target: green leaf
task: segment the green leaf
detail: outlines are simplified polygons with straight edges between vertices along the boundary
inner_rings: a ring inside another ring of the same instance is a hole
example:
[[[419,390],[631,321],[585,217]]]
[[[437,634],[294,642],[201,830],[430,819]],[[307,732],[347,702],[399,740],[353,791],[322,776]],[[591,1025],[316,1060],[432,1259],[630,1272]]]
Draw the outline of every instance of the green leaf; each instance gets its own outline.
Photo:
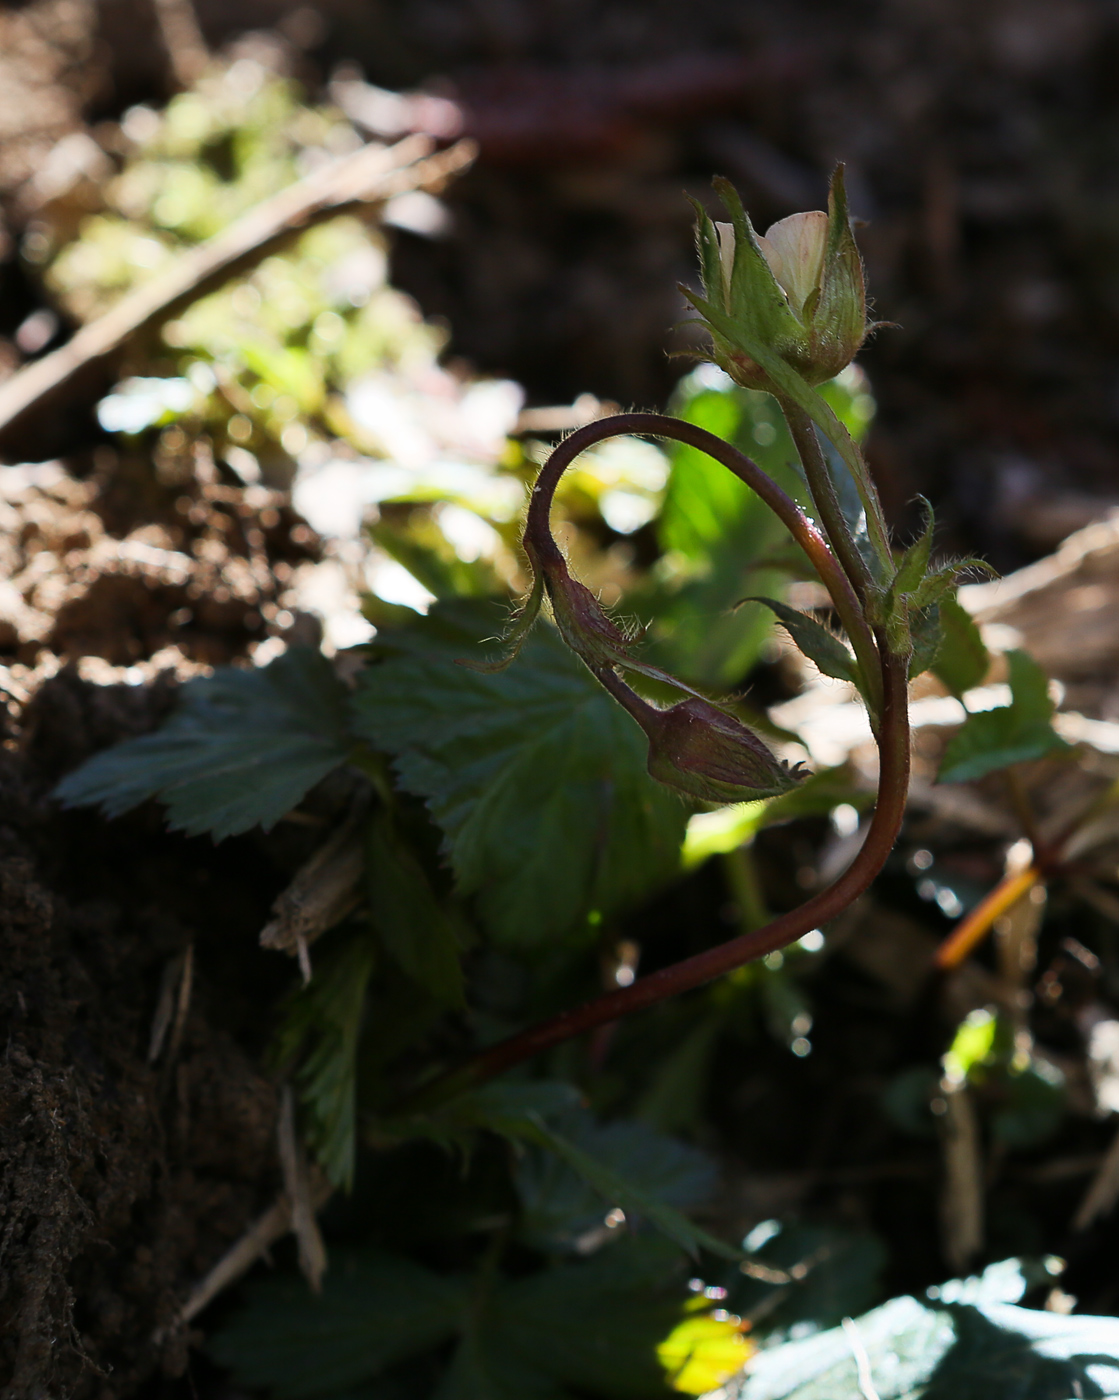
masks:
[[[953,1302],[936,1307],[902,1296],[856,1320],[857,1340],[869,1364],[870,1379],[881,1400],[1050,1400],[1119,1394],[1119,1320],[1110,1317],[1068,1316],[1014,1306],[1000,1301]],[[861,1386],[850,1329],[836,1328],[806,1339],[763,1350],[753,1358],[740,1385],[729,1388],[734,1400],[865,1400],[866,1388]]]
[[[687,813],[682,803],[648,777],[646,743],[638,727],[607,695],[549,627],[538,628],[526,642],[517,660],[501,674],[481,674],[453,663],[472,655],[493,627],[493,614],[477,604],[438,605],[423,623],[391,634],[392,654],[360,676],[353,706],[355,729],[375,747],[392,754],[402,787],[423,797],[443,833],[460,893],[476,896],[479,910],[495,938],[506,946],[541,950],[579,927],[592,910],[615,910],[648,894],[676,870]]]
[[[972,617],[956,598],[945,598],[940,605],[941,645],[930,668],[955,696],[960,697],[967,691],[982,683],[990,666],[990,657],[977,625]]]
[[[262,669],[221,668],[212,676],[184,684],[176,711],[161,729],[99,753],[57,785],[55,795],[67,806],[98,804],[111,819],[155,796],[167,805],[169,826],[195,836],[208,831],[218,840],[261,824],[266,830],[299,803],[310,788],[347,759],[352,745],[345,723],[345,690],[326,658],[310,649],[294,648]]]
[[[317,957],[311,982],[288,998],[271,1059],[279,1066],[294,1065],[294,1077],[307,1118],[304,1130],[308,1144],[333,1183],[348,1189],[353,1179],[355,1155],[355,1098],[357,1053],[365,1008],[366,991],[376,958],[367,929],[331,954]]]
[[[210,1353],[221,1364],[232,1368],[239,1386],[269,1389],[276,1400],[296,1400],[327,1395],[375,1376],[387,1367],[440,1344],[454,1334],[469,1296],[464,1278],[439,1276],[409,1260],[378,1252],[334,1250],[321,1294],[312,1294],[303,1279],[293,1276],[258,1280],[251,1288],[248,1305],[210,1341]]]
[[[909,676],[912,680],[932,667],[940,651],[942,640],[940,607],[934,606],[911,612],[909,619],[910,632],[913,646],[909,664]]]
[[[588,1154],[625,1179],[629,1186],[675,1208],[695,1205],[711,1194],[716,1170],[703,1152],[662,1134],[640,1121],[622,1120],[598,1126],[587,1112],[581,1111],[561,1119],[566,1136]],[[518,1160],[515,1179],[522,1204],[521,1238],[540,1249],[567,1251],[575,1248],[579,1238],[603,1222],[604,1206],[602,1195],[553,1150],[530,1146]]]
[[[747,601],[756,601],[771,609],[789,633],[797,647],[815,664],[822,673],[837,679],[855,682],[857,675],[856,663],[841,641],[815,619],[773,599],[761,597]]]
[[[901,556],[892,586],[894,597],[904,596],[914,591],[927,575],[935,526],[933,511],[928,501],[920,497],[926,520],[920,536]]]
[[[445,1006],[458,1008],[465,1004],[459,945],[452,920],[434,893],[414,852],[398,838],[386,811],[376,813],[370,823],[367,868],[370,903],[370,918],[385,947],[403,971]]]
[[[627,1215],[643,1218],[682,1248],[694,1255],[702,1248],[726,1258],[739,1259],[739,1252],[698,1227],[679,1211],[648,1189],[624,1176],[607,1161],[602,1160],[537,1118],[532,1136],[540,1144],[549,1148],[601,1196],[608,1206],[619,1206]]]
[[[1051,723],[1053,704],[1048,694],[1048,683],[1044,672],[1026,652],[1015,650],[1007,653],[1012,699],[1011,705],[969,715],[947,746],[938,778],[940,782],[971,781],[1019,762],[1031,761],[1070,747],[1054,731]]]
[[[681,1308],[671,1286],[677,1259],[641,1240],[623,1240],[586,1262],[571,1263],[479,1290],[464,1336],[434,1400],[569,1400],[573,1391],[607,1400],[650,1400],[669,1395],[656,1355],[656,1345],[679,1319]]]
[[[239,1387],[269,1389],[276,1400],[303,1400],[366,1384],[388,1368],[459,1336],[460,1342],[435,1394],[441,1400],[564,1400],[575,1390],[611,1400],[649,1400],[667,1394],[655,1347],[681,1315],[676,1258],[654,1241],[622,1240],[592,1259],[506,1280],[484,1269],[472,1277],[440,1276],[408,1260],[380,1252],[335,1249],[322,1294],[316,1297],[298,1277],[258,1280],[249,1286],[249,1304],[210,1342],[211,1356],[231,1369]]]

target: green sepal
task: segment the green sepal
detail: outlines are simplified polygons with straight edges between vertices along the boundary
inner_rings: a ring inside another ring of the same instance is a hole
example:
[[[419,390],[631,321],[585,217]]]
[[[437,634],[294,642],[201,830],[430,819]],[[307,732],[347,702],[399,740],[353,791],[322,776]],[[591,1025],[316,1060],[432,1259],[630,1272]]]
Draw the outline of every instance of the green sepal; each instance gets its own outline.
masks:
[[[941,606],[936,604],[928,608],[911,612],[909,622],[912,650],[910,657],[908,675],[912,679],[933,668],[942,644]]]
[[[716,348],[733,367],[735,354],[745,355],[762,368],[770,382],[770,391],[778,397],[785,397],[804,410],[834,446],[853,476],[867,517],[868,533],[876,553],[892,567],[892,553],[882,525],[877,493],[858,448],[832,409],[791,366],[752,337],[746,335],[735,321],[708,301],[681,284],[680,290],[708,324],[715,340]]]
[[[912,594],[922,583],[928,573],[935,523],[932,507],[924,497],[919,497],[925,517],[925,522],[920,536],[902,555],[891,586],[891,592],[896,597]]]
[[[840,640],[817,620],[774,599],[758,596],[743,601],[759,603],[771,609],[788,632],[799,650],[813,662],[822,673],[833,678],[851,682],[861,689],[861,674],[856,661]]]

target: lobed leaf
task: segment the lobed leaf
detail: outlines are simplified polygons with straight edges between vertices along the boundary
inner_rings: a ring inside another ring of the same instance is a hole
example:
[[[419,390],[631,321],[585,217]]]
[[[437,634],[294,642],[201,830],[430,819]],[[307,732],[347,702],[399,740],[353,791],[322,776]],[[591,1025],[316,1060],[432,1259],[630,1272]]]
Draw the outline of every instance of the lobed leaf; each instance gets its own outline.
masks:
[[[345,689],[322,654],[305,648],[294,648],[260,669],[221,668],[212,676],[185,683],[177,708],[163,728],[101,752],[61,781],[54,793],[66,806],[99,805],[108,818],[116,817],[153,797],[165,803],[170,827],[194,835],[209,832],[217,841],[259,825],[267,830],[300,802],[308,790],[347,759],[353,744],[346,729]]]
[[[353,703],[354,729],[374,746],[391,754],[402,787],[424,798],[442,831],[460,892],[476,896],[481,915],[497,940],[508,946],[537,950],[572,932],[594,909],[609,911],[646,895],[677,868],[687,813],[682,803],[647,776],[645,740],[638,727],[606,694],[550,628],[539,628],[526,642],[515,664],[499,674],[475,672],[453,662],[476,651],[493,622],[485,606],[438,605],[425,622],[392,636],[393,654],[361,675]]]

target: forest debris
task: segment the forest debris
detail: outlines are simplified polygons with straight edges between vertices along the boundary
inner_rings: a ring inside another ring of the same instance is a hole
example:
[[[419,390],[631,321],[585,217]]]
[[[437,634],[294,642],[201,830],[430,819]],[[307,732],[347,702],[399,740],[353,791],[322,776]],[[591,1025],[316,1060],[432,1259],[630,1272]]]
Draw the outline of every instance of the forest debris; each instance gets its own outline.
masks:
[[[1089,1186],[1072,1221],[1072,1229],[1079,1231],[1085,1230],[1098,1219],[1109,1214],[1119,1200],[1119,1132],[1117,1132],[1105,1156]]]
[[[167,272],[134,288],[102,316],[82,327],[65,345],[20,370],[0,386],[0,441],[28,415],[53,403],[77,376],[110,359],[136,334],[173,316],[178,310],[261,258],[274,246],[292,234],[351,209],[410,190],[437,191],[473,161],[474,145],[464,140],[444,151],[433,153],[433,143],[426,137],[410,136],[390,147],[371,143],[320,168],[255,206],[224,231],[178,258]]]
[[[159,1058],[169,1030],[175,1025],[170,1040],[168,1063],[172,1062],[176,1056],[189,1006],[193,980],[193,960],[194,946],[192,942],[184,952],[170,959],[164,969],[152,1025],[148,1056],[148,1064],[154,1064]]]
[[[326,1250],[316,1219],[316,1208],[306,1156],[296,1127],[295,1112],[295,1097],[290,1085],[285,1084],[281,1091],[281,1109],[278,1125],[278,1144],[286,1194],[291,1203],[291,1228],[296,1237],[299,1265],[313,1291],[321,1292],[321,1280],[327,1266]]]
[[[879,1396],[873,1382],[870,1360],[856,1322],[850,1316],[842,1319],[842,1327],[851,1348],[856,1363],[859,1391],[864,1400],[879,1400]]]
[[[1002,579],[962,587],[959,600],[981,626],[1011,627],[1018,636],[1011,644],[1024,646],[1049,674],[1065,679],[1114,675],[1119,668],[1119,635],[1113,623],[1119,602],[1119,511],[1112,511],[1108,516],[1070,535],[1054,553]]]
[[[944,1173],[941,1198],[941,1224],[943,1253],[951,1269],[962,1274],[983,1246],[983,1172],[978,1114],[965,1080],[957,1081],[946,1075],[940,1085],[942,1109],[939,1114]]]
[[[363,808],[350,816],[307,861],[273,903],[273,918],[260,933],[261,946],[304,958],[308,947],[356,906],[360,898],[365,855],[361,829]]]
[[[274,1244],[292,1229],[292,1204],[286,1192],[281,1192],[271,1207],[263,1213],[195,1287],[171,1324],[156,1334],[157,1343],[187,1325],[216,1297],[235,1282]],[[309,1187],[308,1198],[311,1209],[316,1212],[324,1206],[334,1190],[323,1174],[315,1168],[308,1173]]]

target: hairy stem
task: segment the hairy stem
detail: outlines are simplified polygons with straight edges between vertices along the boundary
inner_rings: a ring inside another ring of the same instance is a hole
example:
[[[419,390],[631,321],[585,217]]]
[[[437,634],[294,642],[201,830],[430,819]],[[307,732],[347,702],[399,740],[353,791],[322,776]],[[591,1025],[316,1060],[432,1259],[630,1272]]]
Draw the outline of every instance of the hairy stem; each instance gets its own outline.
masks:
[[[869,568],[859,551],[850,527],[843,514],[827,462],[813,423],[803,409],[784,398],[777,401],[784,415],[803,466],[809,490],[820,517],[827,538],[860,599],[865,601],[872,594],[873,582]]]
[[[878,647],[853,586],[818,527],[804,513],[798,504],[746,455],[703,428],[664,415],[649,413],[626,413],[599,420],[576,430],[555,449],[539,474],[532,493],[526,522],[525,539],[541,561],[563,559],[550,531],[549,518],[553,495],[563,473],[580,453],[596,443],[613,436],[638,434],[680,441],[710,455],[751,488],[781,520],[802,549],[830,594],[866,682],[866,700],[875,719],[883,704]]]
[[[530,505],[526,534],[542,559],[560,556],[548,526],[549,507],[561,473],[584,447],[617,433],[638,433],[675,438],[704,450],[728,467],[774,509],[809,556],[836,602],[853,607],[869,639],[882,701],[876,736],[880,757],[877,805],[865,840],[851,865],[833,884],[796,909],[738,937],[551,1018],[482,1051],[405,1097],[388,1111],[393,1117],[430,1110],[549,1048],[699,986],[790,943],[837,916],[865,891],[883,866],[895,842],[905,812],[910,760],[906,659],[891,653],[882,637],[876,643],[858,607],[852,587],[821,536],[797,505],[750,460],[703,429],[658,415],[634,413],[611,418],[580,429],[559,446],[540,473]]]

